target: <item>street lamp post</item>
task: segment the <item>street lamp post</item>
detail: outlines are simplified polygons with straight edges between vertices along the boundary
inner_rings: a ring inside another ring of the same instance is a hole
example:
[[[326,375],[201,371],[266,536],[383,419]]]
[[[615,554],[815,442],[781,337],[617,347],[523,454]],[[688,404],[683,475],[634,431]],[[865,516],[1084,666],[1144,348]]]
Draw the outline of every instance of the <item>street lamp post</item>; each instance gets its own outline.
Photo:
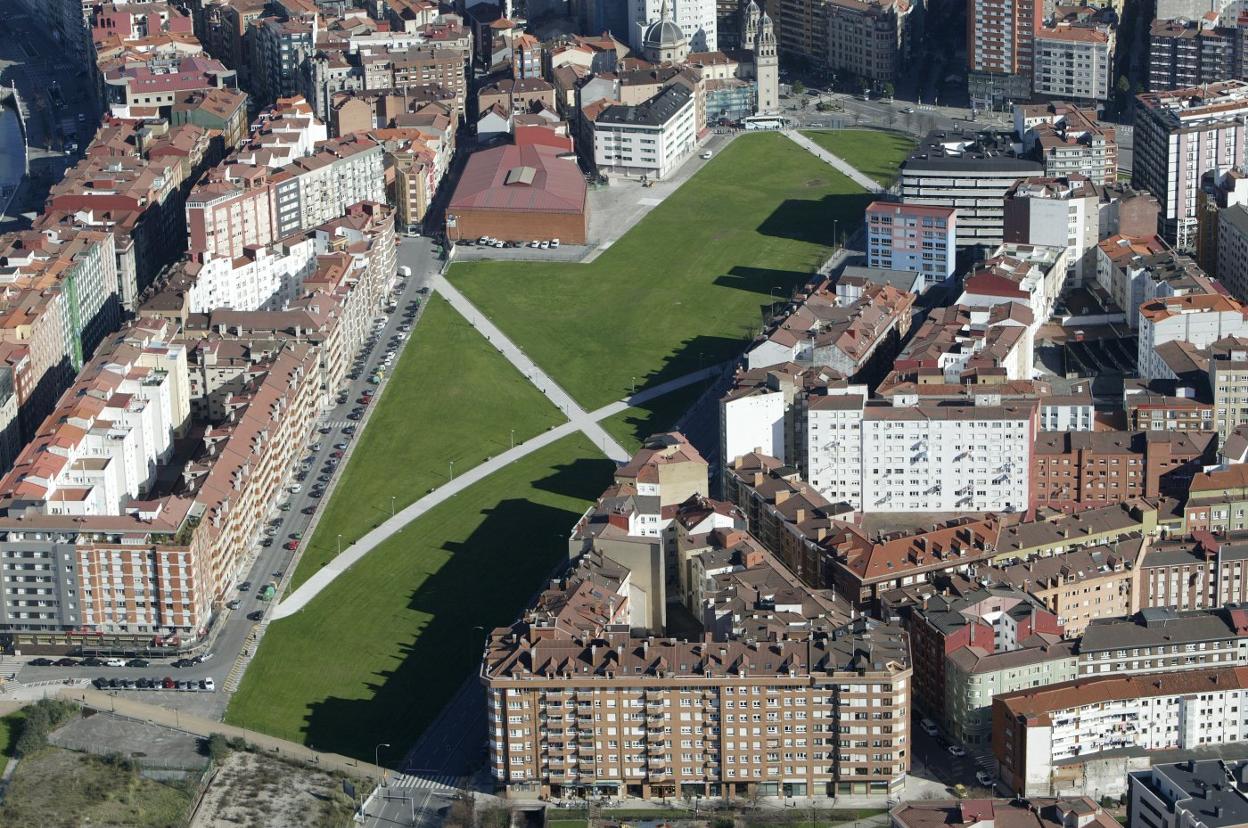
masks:
[[[395,514],[395,504],[396,496],[390,496],[391,514],[392,519]]]
[[[453,472],[454,461],[449,459],[448,464],[448,471],[449,479],[453,480],[454,473]]]
[[[375,765],[380,769],[379,756],[380,747],[384,747],[388,748],[391,747],[391,743],[378,743],[375,748]],[[379,783],[384,781],[384,768],[379,779]]]
[[[834,244],[838,245],[840,244],[839,233],[839,220],[835,218],[833,219],[834,229]]]
[[[513,427],[510,431],[510,445],[513,450],[515,446],[515,430]]]
[[[337,555],[341,555],[342,550],[341,545],[342,534],[340,532],[337,536]]]

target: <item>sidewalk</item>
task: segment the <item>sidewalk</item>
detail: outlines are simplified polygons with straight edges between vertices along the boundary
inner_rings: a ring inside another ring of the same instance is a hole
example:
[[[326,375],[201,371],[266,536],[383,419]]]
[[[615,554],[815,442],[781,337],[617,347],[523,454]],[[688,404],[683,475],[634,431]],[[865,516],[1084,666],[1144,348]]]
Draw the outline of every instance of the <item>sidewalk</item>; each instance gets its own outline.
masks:
[[[884,193],[885,189],[879,183],[863,174],[839,157],[829,152],[794,130],[783,130],[784,135],[814,155],[832,166],[871,193],[878,194]]]

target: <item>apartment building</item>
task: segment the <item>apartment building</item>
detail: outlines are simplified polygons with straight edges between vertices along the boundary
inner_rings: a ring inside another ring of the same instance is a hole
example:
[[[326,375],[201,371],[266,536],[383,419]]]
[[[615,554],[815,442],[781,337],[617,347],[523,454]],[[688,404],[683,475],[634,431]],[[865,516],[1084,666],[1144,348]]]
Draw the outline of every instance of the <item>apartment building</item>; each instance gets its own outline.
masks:
[[[1248,324],[1243,307],[1234,299],[1221,294],[1194,293],[1154,299],[1143,304],[1139,307],[1138,368],[1140,376],[1146,378],[1177,378],[1157,353],[1157,348],[1167,342],[1181,341],[1198,348],[1208,346],[1221,339],[1248,335]]]
[[[966,15],[968,89],[973,107],[988,108],[1012,100],[1024,100],[1031,96],[1035,66],[1035,34],[1042,24],[1044,6],[1031,0],[1013,3],[1001,0],[968,0]]]
[[[1200,526],[1199,512],[1208,512],[1207,507],[1195,507],[1188,515],[1195,525],[1187,529],[1191,537],[1180,536],[1152,543],[1140,565],[1139,583],[1141,592],[1140,607],[1171,607],[1180,610],[1209,609],[1243,603],[1248,597],[1248,570],[1244,569],[1248,556],[1248,544],[1242,531],[1231,530],[1224,536],[1212,536]]]
[[[957,210],[952,208],[875,201],[868,205],[865,212],[868,266],[891,270],[922,272],[925,285],[940,284],[953,276],[957,249]]]
[[[990,743],[990,709],[993,696],[1022,688],[1070,680],[1076,676],[1073,644],[1063,641],[1063,629],[1055,615],[1026,593],[1012,588],[991,587],[977,589],[961,596],[934,595],[911,612],[909,626],[914,656],[914,704],[935,720],[957,741],[971,746]]]
[[[999,763],[1001,781],[1023,797],[1052,795],[1075,764],[1084,765],[1111,751],[1126,750],[1149,752],[1170,749],[1194,749],[1241,741],[1248,733],[1248,709],[1243,708],[1242,695],[1248,691],[1248,668],[1225,667],[1160,674],[1094,677],[1000,695],[993,700],[993,752]],[[1110,796],[1121,792],[1120,788],[1100,789]]]
[[[1209,275],[1217,278],[1219,274],[1219,228],[1222,212],[1228,208],[1248,203],[1248,177],[1235,168],[1222,173],[1208,172],[1202,176],[1200,191],[1197,195],[1197,223],[1196,260]]]
[[[10,367],[18,412],[17,439],[27,441],[101,341],[121,325],[121,307],[112,234],[80,230],[30,231],[0,236],[0,284],[5,288],[0,307],[0,346]]]
[[[1248,254],[1248,206],[1237,204],[1218,211],[1216,242],[1217,272],[1218,278],[1237,299],[1243,300],[1248,299],[1248,263],[1243,260]]]
[[[1117,618],[1136,613],[1140,594],[1135,577],[1147,543],[1143,535],[1133,532],[1109,544],[1094,544],[1056,554],[1028,556],[1025,560],[1016,558],[989,565],[975,564],[968,572],[968,577],[1010,587],[1025,592],[1053,613],[1067,638],[1078,638],[1096,619]]]
[[[1137,379],[1125,380],[1123,400],[1129,430],[1182,431],[1211,431],[1215,430],[1214,409],[1206,384],[1190,382],[1186,377],[1182,380],[1156,380],[1149,382]]]
[[[137,117],[140,112],[162,111],[167,112],[187,93],[237,88],[237,77],[234,71],[226,68],[220,61],[202,55],[182,56],[160,55],[153,57],[128,53],[126,57],[102,62],[99,67],[102,83],[102,99],[113,115],[122,118]]]
[[[1098,619],[1088,626],[1079,642],[1078,653],[1079,676],[1108,675],[1129,675],[1248,665],[1248,615],[1244,610],[1233,608],[1187,611],[1177,611],[1169,607],[1156,606],[1143,609],[1131,617]]]
[[[1039,25],[1034,36],[1035,64],[1033,87],[1035,94],[1066,100],[1106,101],[1114,90],[1113,60],[1116,40],[1116,27],[1110,22],[1099,23],[1092,19],[1070,21],[1060,20],[1051,25]]]
[[[1246,782],[1248,763],[1217,758],[1193,758],[1181,762],[1157,764],[1148,769],[1131,771],[1128,775],[1128,808],[1126,825],[1130,828],[1177,828],[1181,825],[1207,821],[1228,828],[1248,822],[1248,786]]]
[[[1035,503],[1068,511],[1141,497],[1182,494],[1203,464],[1214,461],[1215,437],[1211,432],[1147,431],[1137,432],[1112,431],[1040,432],[1035,443],[1033,476]]]
[[[1003,241],[1004,195],[1017,180],[1042,174],[1044,170],[1042,163],[1019,155],[1004,135],[944,132],[928,134],[902,164],[900,182],[902,199],[905,204],[943,207],[957,210],[957,248],[993,249]]]
[[[1050,179],[1083,175],[1095,184],[1113,188],[1117,184],[1118,164],[1116,132],[1114,126],[1102,124],[1095,116],[1095,112],[1066,101],[1054,101],[1046,104],[1016,104],[1013,109],[1015,135],[1023,143],[1025,153],[1038,158],[1044,166],[1044,175]]]
[[[1099,211],[1100,197],[1091,181],[1081,174],[1058,178],[1038,177],[1021,179],[1009,188],[1004,197],[1003,240],[1008,243],[1068,248],[1065,284],[1076,287],[1096,279],[1096,248],[1099,238]]]
[[[316,51],[317,25],[313,14],[304,19],[282,19],[275,17],[259,18],[250,28],[252,85],[249,91],[258,105],[265,106],[283,97],[291,97],[303,91],[302,70],[304,61]]]
[[[1058,297],[1062,293],[1069,268],[1068,264],[1071,251],[1065,246],[1052,247],[1028,244],[1003,243],[969,275],[964,280],[964,288],[957,304],[979,307],[991,307],[1003,304],[1021,304],[1031,312],[1033,332],[1053,315]]]
[[[549,586],[514,625],[493,630],[486,646],[480,677],[486,688],[491,771],[496,785],[512,796],[558,796],[587,788],[595,793],[649,797],[694,795],[734,798],[836,794],[886,797],[901,792],[909,765],[909,644],[902,628],[863,618],[831,630],[797,631],[769,644],[733,638],[695,642],[629,633],[626,627],[630,570],[612,561],[587,556],[569,573]],[[571,671],[566,665],[585,661],[586,670]]]
[[[1225,444],[1238,425],[1248,422],[1248,341],[1238,338],[1231,338],[1216,342],[1210,347],[1209,372],[1209,384],[1212,390],[1215,425],[1221,444]]]
[[[348,206],[362,202],[385,202],[383,153],[379,144],[361,135],[352,135],[319,143],[314,154],[297,160],[280,170],[273,180],[274,217],[277,238],[331,221],[344,214]]]
[[[849,301],[836,294],[831,278],[824,281],[796,298],[797,306],[776,320],[770,328],[762,333],[746,353],[746,368],[755,369],[790,362],[834,370],[852,380],[859,381],[882,377],[909,328],[911,310],[916,296],[889,285],[871,285],[857,300]]]
[[[1152,193],[1161,204],[1160,231],[1179,250],[1193,250],[1196,242],[1196,203],[1202,177],[1207,172],[1221,173],[1245,163],[1244,115],[1248,113],[1248,83],[1241,81],[1224,81],[1165,92],[1146,93],[1140,96],[1134,136],[1133,184]]]
[[[1211,24],[1207,18],[1194,19],[1181,17],[1169,19],[1158,17],[1152,21],[1149,32],[1148,73],[1148,90],[1155,92],[1181,89],[1208,83],[1216,83],[1238,76],[1235,58],[1238,36],[1236,30]]]
[[[682,84],[674,83],[643,103],[632,106],[621,104],[608,106],[599,113],[593,123],[593,160],[598,169],[605,174],[657,180],[667,177],[697,146],[695,95]]]
[[[911,59],[912,43],[917,37],[922,9],[917,9],[907,0],[828,0],[826,7],[827,47],[826,66],[830,71],[851,74],[877,86],[897,80],[902,67]]]
[[[241,257],[247,247],[268,245],[275,241],[274,207],[269,169],[252,165],[225,163],[211,170],[192,191],[186,203],[186,215],[189,252],[193,255],[234,259]]]
[[[295,236],[269,247],[249,247],[239,259],[207,258],[203,262],[189,261],[180,263],[169,278],[169,287],[185,289],[189,313],[205,313],[221,308],[244,311],[263,310],[284,310],[298,294],[303,281],[316,267],[316,246],[312,238]]]
[[[1030,310],[1016,302],[985,306],[952,305],[930,311],[926,320],[893,363],[893,370],[877,390],[882,396],[917,395],[924,400],[972,403],[979,393],[1000,394],[1008,398],[1034,396],[1042,401],[1042,415],[1058,416],[1058,410],[1048,411],[1047,395],[1041,391],[1031,395],[1031,389],[1018,393],[1003,382],[1028,381],[1033,372],[1033,316]],[[947,395],[945,387],[966,390]],[[1042,423],[1050,418],[1042,416]]]
[[[1128,326],[1136,330],[1140,323],[1139,307],[1156,299],[1197,294],[1213,294],[1218,292],[1216,283],[1207,277],[1191,258],[1172,250],[1157,236],[1134,237],[1115,234],[1099,242],[1096,251],[1096,282],[1123,312]]]

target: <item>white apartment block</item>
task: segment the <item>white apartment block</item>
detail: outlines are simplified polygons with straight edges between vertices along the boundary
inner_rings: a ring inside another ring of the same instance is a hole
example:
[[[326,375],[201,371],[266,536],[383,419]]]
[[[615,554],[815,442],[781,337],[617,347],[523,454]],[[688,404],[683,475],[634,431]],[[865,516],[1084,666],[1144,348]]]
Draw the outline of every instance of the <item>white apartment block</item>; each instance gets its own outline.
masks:
[[[808,398],[804,407],[806,429],[804,436],[805,476],[808,482],[830,501],[850,504],[856,510],[862,508],[863,457],[862,452],[864,409],[868,394],[865,386],[855,386],[840,393]]]
[[[755,451],[790,462],[792,458],[787,457],[786,416],[789,409],[789,395],[778,389],[744,389],[742,394],[731,393],[720,402],[720,413],[722,456],[730,459]]]
[[[316,267],[316,244],[313,238],[297,236],[270,247],[249,248],[239,259],[209,258],[200,265],[188,264],[187,269],[199,268],[188,294],[190,313],[206,313],[219,308],[243,311],[266,310],[284,310],[290,301],[297,297],[303,281]]]
[[[1245,164],[1248,138],[1248,83],[1236,79],[1197,87],[1140,95],[1134,131],[1133,184],[1152,193],[1161,205],[1161,233],[1179,250],[1195,249],[1197,230],[1197,199],[1203,174],[1212,171],[1219,174]]]
[[[1030,477],[1030,458],[1035,432],[1035,409],[1031,406],[1001,405],[999,399],[987,398],[974,406],[907,405],[903,397],[892,407],[867,407],[864,412],[861,447],[862,482],[861,509],[871,511],[987,511],[1014,512],[1027,509]]]
[[[76,403],[58,410],[67,429],[54,435],[58,438],[47,450],[55,459],[27,474],[24,481],[43,489],[47,515],[119,515],[125,504],[144,495],[159,463],[163,463],[172,451],[174,435],[189,415],[189,384],[184,346],[150,343],[137,349],[120,348],[110,357],[88,366],[75,385],[81,392]],[[66,434],[75,435],[77,440],[64,439]]]
[[[1072,760],[1088,761],[1107,751],[1192,750],[1248,740],[1248,695],[1241,668],[1220,669],[1126,677],[1087,679],[997,696],[994,702],[994,727],[1001,724],[1007,731],[997,754],[1002,763],[1002,779],[1022,796],[1048,795],[1057,765]]]
[[[1041,26],[1037,29],[1034,42],[1035,60],[1033,87],[1036,94],[1064,100],[1107,100],[1113,90],[1113,54],[1115,34],[1109,26],[1078,26],[1059,24],[1054,27]]]
[[[593,147],[595,164],[601,172],[625,177],[658,180],[665,178],[697,147],[695,96],[686,88],[677,82],[645,102],[636,106],[616,105],[608,107],[599,114],[593,126]]]
[[[1175,378],[1155,349],[1169,341],[1184,341],[1200,348],[1206,347],[1220,339],[1233,336],[1248,336],[1248,321],[1245,317],[1245,309],[1238,301],[1220,294],[1190,294],[1153,299],[1139,308],[1139,323],[1137,365],[1139,376],[1146,379]]]
[[[252,124],[250,141],[236,153],[235,162],[278,169],[298,159],[312,154],[317,144],[329,138],[326,125],[316,118],[310,105],[302,96],[280,102],[277,106],[262,112],[256,122]]]
[[[669,5],[672,19],[681,30],[688,43],[692,52],[712,52],[718,50],[717,29],[717,0],[627,0],[630,26],[628,32],[629,46],[637,53],[641,53],[644,32],[649,24],[660,19],[663,5]]]

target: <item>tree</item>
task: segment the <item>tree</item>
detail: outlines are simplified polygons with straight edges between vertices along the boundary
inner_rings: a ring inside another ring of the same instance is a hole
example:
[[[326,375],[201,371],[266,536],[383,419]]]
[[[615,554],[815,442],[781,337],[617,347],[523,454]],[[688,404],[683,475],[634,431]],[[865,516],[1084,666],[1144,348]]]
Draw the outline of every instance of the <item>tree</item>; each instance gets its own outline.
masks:
[[[885,82],[883,85],[883,93],[885,97],[890,98],[894,97],[895,88],[893,82]]]
[[[1125,95],[1130,91],[1131,85],[1126,75],[1120,75],[1116,85],[1116,88],[1118,92]]]
[[[207,752],[210,759],[214,764],[219,764],[225,760],[230,752],[230,747],[226,736],[221,733],[212,733],[207,740]]]
[[[793,82],[792,87],[792,92],[797,95],[803,95],[806,91],[806,86],[800,79]]]

